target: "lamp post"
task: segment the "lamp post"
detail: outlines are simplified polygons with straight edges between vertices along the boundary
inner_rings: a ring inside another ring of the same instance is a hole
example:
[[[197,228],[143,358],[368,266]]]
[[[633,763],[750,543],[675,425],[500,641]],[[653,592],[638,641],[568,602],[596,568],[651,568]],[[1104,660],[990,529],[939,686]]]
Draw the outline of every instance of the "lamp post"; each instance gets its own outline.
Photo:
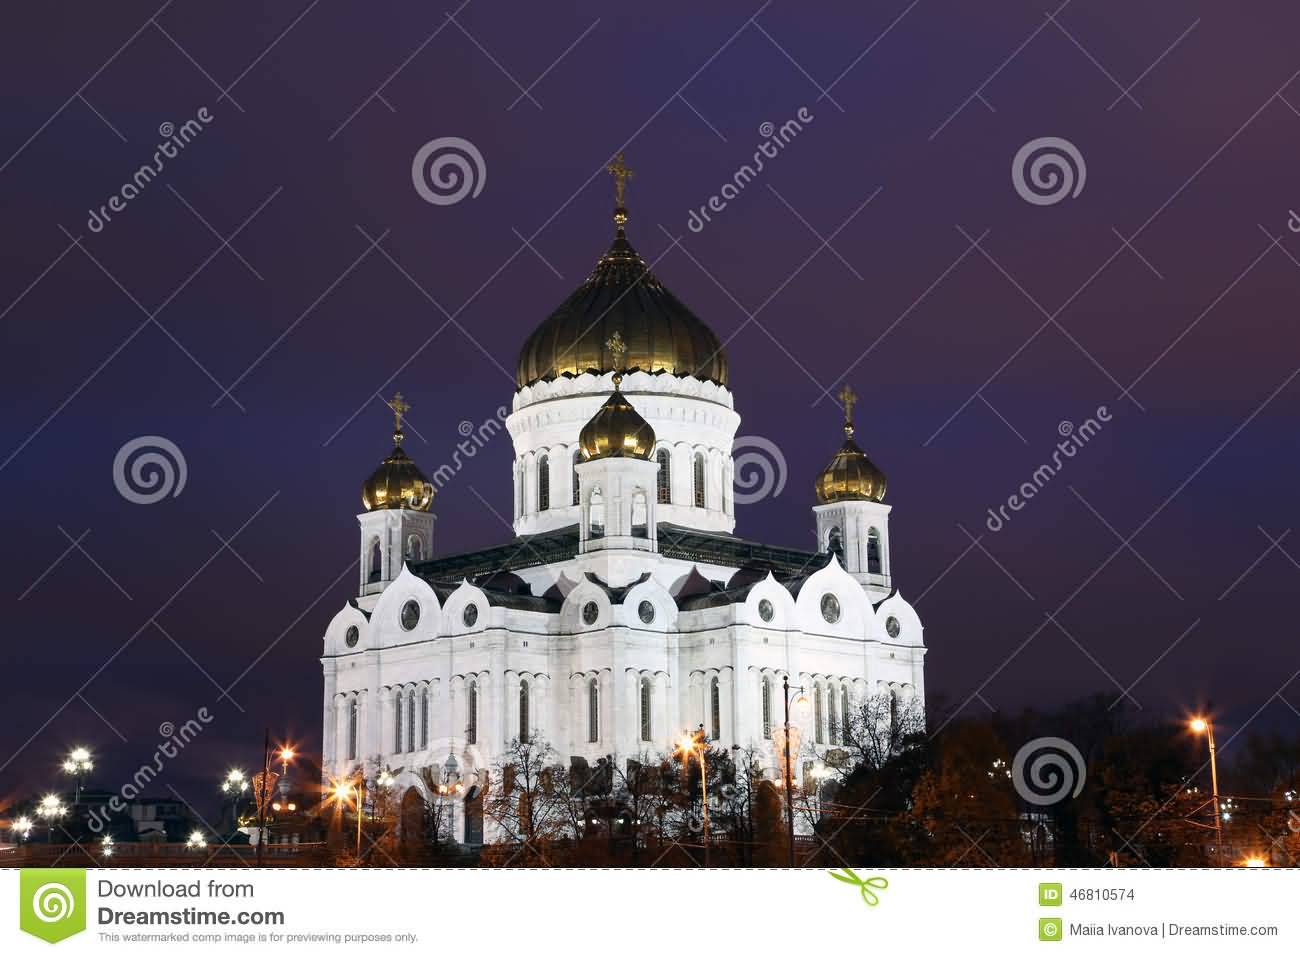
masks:
[[[791,749],[791,690],[796,694],[796,706],[805,705],[807,700],[802,687],[791,688],[787,674],[783,678],[784,724],[783,728],[784,766],[784,786],[786,794],[786,815],[788,846],[788,862],[790,867],[796,867],[794,837],[793,804],[793,771]]]
[[[80,795],[83,789],[84,779],[85,774],[93,769],[92,757],[88,749],[81,747],[75,747],[69,754],[63,763],[62,767],[65,772],[74,776],[75,783],[74,798],[74,806],[80,803]]]
[[[689,759],[691,754],[696,754],[700,763],[702,790],[702,829],[704,848],[704,865],[707,869],[710,865],[710,835],[709,808],[707,784],[707,740],[702,726],[693,734],[684,734],[679,743],[679,749],[682,754],[684,765],[689,769]]]
[[[54,822],[64,816],[67,810],[66,806],[60,800],[57,795],[51,794],[44,796],[36,810],[36,814],[47,822],[47,844],[53,844],[52,835]]]
[[[454,753],[450,753],[443,767],[443,780],[437,789],[439,794],[446,800],[449,814],[448,834],[451,841],[455,842],[454,829],[454,813],[455,805],[453,797],[462,790],[458,765]]]
[[[1195,733],[1205,733],[1207,737],[1212,778],[1212,797],[1213,801],[1216,841],[1216,849],[1215,853],[1216,863],[1222,865],[1222,843],[1221,812],[1219,792],[1217,781],[1217,754],[1212,722],[1207,718],[1198,716],[1192,719],[1189,724],[1190,729]]]
[[[26,816],[21,816],[12,822],[11,829],[15,837],[16,842],[20,843],[29,837],[33,824],[30,818]]]

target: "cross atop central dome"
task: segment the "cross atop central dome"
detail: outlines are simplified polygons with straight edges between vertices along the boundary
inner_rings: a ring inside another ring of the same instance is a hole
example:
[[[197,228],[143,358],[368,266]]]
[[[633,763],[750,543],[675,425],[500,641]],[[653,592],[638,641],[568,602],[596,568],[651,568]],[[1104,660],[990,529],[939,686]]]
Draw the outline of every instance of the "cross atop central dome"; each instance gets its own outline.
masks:
[[[627,370],[696,378],[728,386],[728,363],[717,335],[659,281],[626,238],[627,211],[623,204],[626,183],[632,174],[619,153],[608,168],[616,183],[615,239],[586,280],[529,336],[520,354],[516,378],[518,388],[559,377],[616,371],[618,367],[606,344],[618,333],[628,349],[622,366]]]

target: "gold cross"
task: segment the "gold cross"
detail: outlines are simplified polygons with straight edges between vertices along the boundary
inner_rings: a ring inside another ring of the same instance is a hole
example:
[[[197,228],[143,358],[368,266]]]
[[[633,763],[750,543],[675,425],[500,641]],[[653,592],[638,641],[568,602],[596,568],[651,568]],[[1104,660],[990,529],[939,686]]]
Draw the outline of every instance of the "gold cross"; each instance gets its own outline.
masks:
[[[616,331],[606,342],[606,347],[611,355],[615,369],[621,371],[627,351],[626,345],[621,333]]]
[[[388,403],[394,414],[395,418],[395,433],[402,434],[402,419],[405,413],[411,409],[410,404],[404,401],[402,394],[399,390],[392,400]]]
[[[616,205],[620,208],[624,207],[626,181],[634,176],[633,172],[625,163],[623,154],[620,150],[615,156],[612,162],[607,167],[607,171],[614,177],[616,192]]]
[[[849,385],[845,384],[838,397],[842,404],[844,409],[846,425],[851,425],[853,420],[853,407],[859,401],[857,395]]]

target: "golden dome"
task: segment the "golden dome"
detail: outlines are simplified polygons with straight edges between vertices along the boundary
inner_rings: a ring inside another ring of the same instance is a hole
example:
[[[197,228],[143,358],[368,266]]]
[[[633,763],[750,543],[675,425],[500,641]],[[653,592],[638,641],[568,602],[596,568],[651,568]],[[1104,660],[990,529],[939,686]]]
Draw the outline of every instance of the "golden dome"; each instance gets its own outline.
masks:
[[[839,395],[845,406],[845,441],[829,464],[816,479],[815,490],[818,505],[844,501],[882,501],[886,493],[887,481],[885,475],[853,440],[852,407],[858,398],[847,385]]]
[[[615,215],[616,237],[589,277],[527,338],[519,358],[516,379],[518,388],[559,377],[612,371],[616,368],[604,343],[617,332],[627,345],[626,370],[704,379],[724,386],[728,385],[728,363],[718,336],[659,281],[628,241],[623,228],[628,215],[623,205],[622,186],[629,174],[620,158],[610,169],[619,185]]]
[[[395,415],[394,449],[363,484],[361,498],[366,511],[382,509],[407,509],[425,511],[430,509],[435,492],[431,483],[401,447],[402,438],[401,418],[410,407],[403,399],[399,391],[390,405]]]
[[[584,460],[589,461],[605,458],[622,457],[649,460],[653,454],[655,435],[653,428],[636,410],[619,387],[624,374],[619,370],[614,376],[614,392],[580,431],[579,444]],[[616,332],[607,344],[608,351],[613,355],[616,366],[621,365],[621,356],[627,351],[620,336]]]

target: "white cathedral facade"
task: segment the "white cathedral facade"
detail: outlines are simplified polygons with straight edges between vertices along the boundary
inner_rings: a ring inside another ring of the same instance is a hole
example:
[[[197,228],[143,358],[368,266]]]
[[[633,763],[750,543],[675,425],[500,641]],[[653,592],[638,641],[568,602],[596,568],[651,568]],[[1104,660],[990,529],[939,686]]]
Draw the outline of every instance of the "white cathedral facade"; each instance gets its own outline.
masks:
[[[616,239],[586,281],[529,337],[522,350],[508,431],[513,441],[513,540],[475,552],[438,557],[434,537],[433,486],[401,449],[401,394],[394,450],[363,486],[358,590],[326,627],[322,660],[324,682],[323,773],[333,779],[394,768],[399,796],[414,790],[426,801],[454,799],[466,806],[455,816],[458,841],[482,842],[482,795],[512,740],[546,741],[561,762],[635,759],[669,752],[684,732],[700,728],[717,747],[755,749],[773,781],[781,779],[785,681],[812,705],[798,718],[801,752],[790,764],[797,783],[808,755],[834,746],[847,716],[868,696],[885,694],[910,706],[923,701],[923,630],[919,617],[894,586],[884,476],[853,441],[852,396],[847,390],[845,440],[815,484],[815,548],[803,551],[736,538],[732,446],[739,423],[725,356],[717,336],[664,287],[627,242],[620,180]]]

